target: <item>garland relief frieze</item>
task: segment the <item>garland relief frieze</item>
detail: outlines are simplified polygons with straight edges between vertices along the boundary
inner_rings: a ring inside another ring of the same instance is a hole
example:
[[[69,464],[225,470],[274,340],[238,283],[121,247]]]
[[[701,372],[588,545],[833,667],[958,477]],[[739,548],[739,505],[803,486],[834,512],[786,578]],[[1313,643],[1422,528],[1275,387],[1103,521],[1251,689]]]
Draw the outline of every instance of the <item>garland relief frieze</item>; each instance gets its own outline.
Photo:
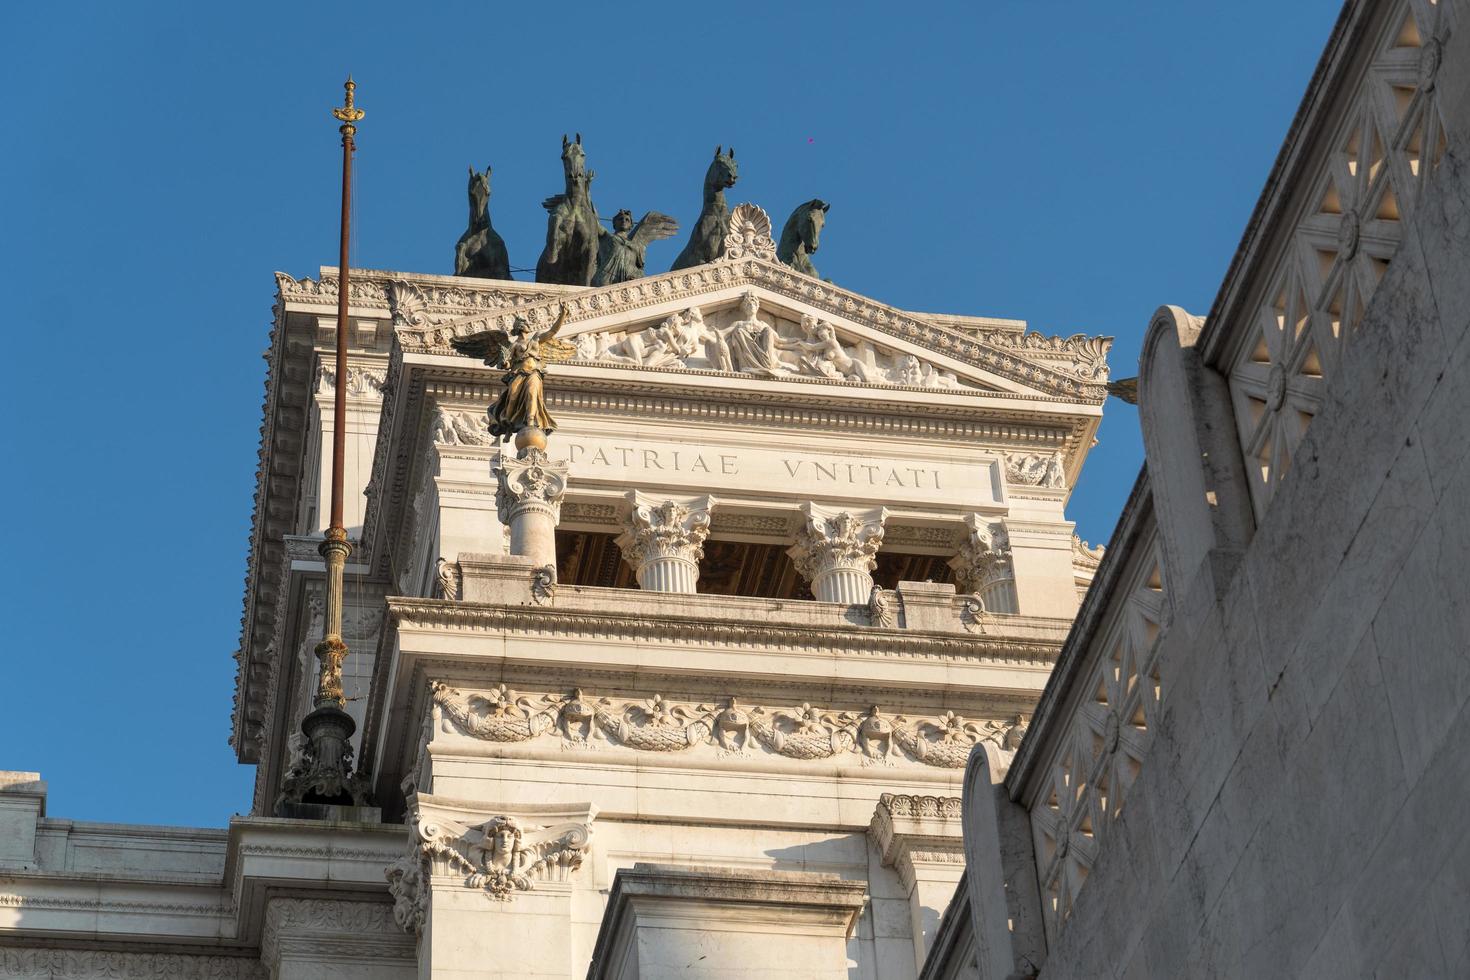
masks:
[[[509,743],[555,740],[565,750],[613,747],[642,752],[677,753],[705,749],[720,757],[758,758],[763,755],[805,761],[848,758],[862,765],[916,764],[948,769],[962,769],[973,746],[987,741],[1004,750],[1014,750],[1026,728],[1021,720],[968,720],[950,711],[929,718],[889,715],[876,705],[864,712],[831,710],[805,703],[795,707],[745,705],[732,696],[720,704],[671,700],[658,693],[644,699],[589,696],[586,692],[526,694],[501,686],[485,692],[465,692],[436,681],[431,686],[431,699],[443,715],[443,730],[490,742]]]

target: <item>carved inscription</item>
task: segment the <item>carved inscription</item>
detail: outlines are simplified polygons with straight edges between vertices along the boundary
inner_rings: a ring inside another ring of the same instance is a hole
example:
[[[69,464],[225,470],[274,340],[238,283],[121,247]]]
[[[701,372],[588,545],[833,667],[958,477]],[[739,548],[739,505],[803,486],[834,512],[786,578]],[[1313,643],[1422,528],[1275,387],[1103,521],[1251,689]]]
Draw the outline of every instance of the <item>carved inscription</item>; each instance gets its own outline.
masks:
[[[698,448],[680,444],[572,437],[562,440],[562,450],[572,467],[572,480],[625,481],[647,486],[667,485],[692,486],[704,485],[738,489],[768,490],[774,487],[798,487],[810,493],[881,499],[943,501],[959,494],[974,502],[997,501],[993,463],[947,463],[764,450],[744,447]]]

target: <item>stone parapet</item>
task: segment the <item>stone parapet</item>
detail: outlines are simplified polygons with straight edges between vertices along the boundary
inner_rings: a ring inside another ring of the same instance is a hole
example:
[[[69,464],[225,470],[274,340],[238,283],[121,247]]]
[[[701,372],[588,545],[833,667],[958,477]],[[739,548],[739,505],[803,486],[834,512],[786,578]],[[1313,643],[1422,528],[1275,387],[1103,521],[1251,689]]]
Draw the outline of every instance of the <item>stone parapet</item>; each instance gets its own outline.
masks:
[[[753,871],[640,863],[617,872],[588,973],[588,980],[624,980],[668,976],[752,980],[774,976],[798,976],[815,980],[844,980],[849,976],[846,943],[864,906],[866,884],[829,874],[780,871]]]

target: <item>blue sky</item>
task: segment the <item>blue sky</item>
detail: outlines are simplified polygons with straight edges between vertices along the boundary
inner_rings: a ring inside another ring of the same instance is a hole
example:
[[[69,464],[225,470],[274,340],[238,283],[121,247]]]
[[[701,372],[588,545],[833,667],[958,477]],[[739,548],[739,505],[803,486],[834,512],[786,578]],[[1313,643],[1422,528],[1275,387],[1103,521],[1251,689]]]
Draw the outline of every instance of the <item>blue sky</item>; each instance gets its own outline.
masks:
[[[51,785],[50,814],[80,819],[219,826],[248,807],[253,769],[236,765],[226,743],[275,269],[301,276],[336,261],[339,148],[329,112],[350,69],[367,116],[360,128],[354,266],[446,273],[465,218],[465,165],[494,165],[493,219],[518,267],[534,267],[546,226],[539,201],[558,190],[561,133],[582,132],[600,211],[663,209],[689,226],[698,212],[700,178],[715,144],[735,145],[742,175],[732,201],[755,200],[781,219],[799,201],[818,196],[832,203],[817,265],[834,282],[907,309],[1024,318],[1043,332],[1112,334],[1114,376],[1134,375],[1141,332],[1160,303],[1206,313],[1335,18],[1337,0],[1237,0],[1233,4],[974,1],[961,3],[529,4],[6,4],[0,15],[0,89],[6,93],[0,237],[9,313],[0,493],[6,560],[0,568],[0,768],[40,770]],[[1106,541],[1142,459],[1135,410],[1114,400],[1069,511],[1085,539]],[[653,247],[650,268],[665,269],[683,237]]]

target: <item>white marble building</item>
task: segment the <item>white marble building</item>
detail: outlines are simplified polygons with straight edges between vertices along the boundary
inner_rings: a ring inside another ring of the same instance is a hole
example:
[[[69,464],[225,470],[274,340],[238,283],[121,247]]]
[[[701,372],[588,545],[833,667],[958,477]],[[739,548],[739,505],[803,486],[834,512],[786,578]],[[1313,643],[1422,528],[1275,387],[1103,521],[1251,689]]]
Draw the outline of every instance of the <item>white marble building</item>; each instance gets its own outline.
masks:
[[[1470,795],[1470,613],[1462,568],[1470,540],[1470,177],[1470,15],[1464,0],[1347,2],[1208,317],[1165,306],[1152,318],[1137,382],[1147,461],[1017,757],[1006,772],[978,754],[967,772],[964,812],[967,869],[923,973],[926,978],[1089,977],[1470,977],[1470,841],[1457,824]]]
[[[905,312],[778,265],[754,208],[737,212],[752,224],[720,262],[605,288],[577,288],[362,270],[351,275],[348,377],[325,368],[336,340],[337,270],[307,280],[278,276],[233,728],[238,761],[258,768],[253,812],[216,831],[81,824],[47,813],[39,774],[7,773],[0,788],[0,974],[25,976],[524,977],[748,975],[915,977],[962,871],[959,796],[965,760],[978,749],[1002,770],[1012,757],[1100,557],[1076,538],[1063,510],[1101,418],[1108,339],[1040,336],[1017,321]],[[322,636],[323,508],[335,384],[348,385],[346,682],[359,770],[371,780],[377,806],[331,821],[278,818],[277,800],[315,684],[314,646]],[[448,341],[518,317],[544,324],[564,305],[577,357],[550,370],[551,467],[519,462],[489,439],[485,412],[499,391],[499,372],[453,352]]]

